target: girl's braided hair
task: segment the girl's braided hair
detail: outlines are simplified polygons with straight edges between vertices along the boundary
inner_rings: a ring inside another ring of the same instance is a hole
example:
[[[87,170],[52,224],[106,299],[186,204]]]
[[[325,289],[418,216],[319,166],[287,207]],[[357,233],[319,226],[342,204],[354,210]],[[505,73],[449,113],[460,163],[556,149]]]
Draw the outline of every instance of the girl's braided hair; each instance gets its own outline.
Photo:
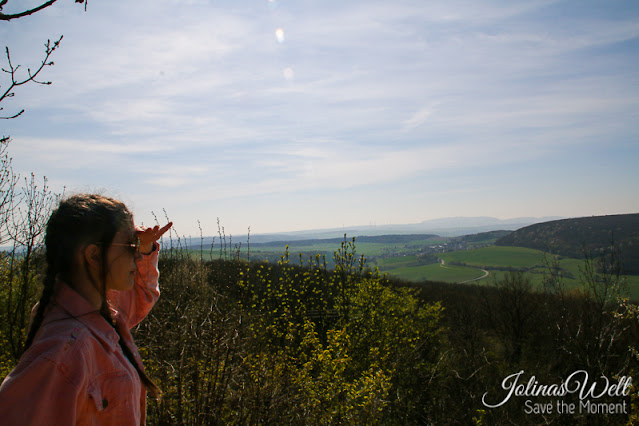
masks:
[[[111,314],[106,298],[107,252],[117,232],[132,226],[132,214],[123,203],[111,198],[94,194],[78,194],[62,200],[59,205],[52,213],[47,224],[45,243],[47,269],[43,282],[43,290],[25,344],[25,350],[30,347],[42,323],[44,315],[54,293],[55,284],[58,279],[70,285],[74,266],[73,257],[77,250],[87,244],[97,244],[102,247],[102,258],[100,275],[101,285],[95,287],[102,291],[102,302],[100,313],[116,331],[120,335]],[[124,354],[137,371],[141,380],[153,396],[159,397],[161,392],[158,388],[137,363],[131,351],[120,337],[119,342]],[[88,268],[86,261],[83,268]]]

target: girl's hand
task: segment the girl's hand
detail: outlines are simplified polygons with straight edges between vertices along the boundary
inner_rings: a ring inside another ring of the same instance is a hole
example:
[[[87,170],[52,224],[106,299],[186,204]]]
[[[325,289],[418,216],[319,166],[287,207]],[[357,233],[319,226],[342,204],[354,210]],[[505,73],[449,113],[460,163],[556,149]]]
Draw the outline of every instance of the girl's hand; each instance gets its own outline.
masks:
[[[151,228],[136,226],[136,234],[140,241],[140,245],[139,250],[141,254],[148,254],[153,251],[154,243],[167,231],[171,228],[173,222],[169,222],[169,223],[161,228],[157,225]]]

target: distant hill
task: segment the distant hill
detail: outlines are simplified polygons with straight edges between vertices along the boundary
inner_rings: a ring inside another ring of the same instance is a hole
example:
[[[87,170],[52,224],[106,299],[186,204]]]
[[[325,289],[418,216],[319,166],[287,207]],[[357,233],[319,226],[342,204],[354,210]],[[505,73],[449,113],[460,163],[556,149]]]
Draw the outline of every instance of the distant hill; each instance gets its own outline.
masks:
[[[360,236],[356,238],[357,243],[370,243],[393,244],[398,244],[431,239],[440,237],[438,235],[428,234],[407,234],[405,235],[392,235],[370,236]],[[345,240],[343,236],[340,238],[318,239],[296,240],[284,240],[259,243],[251,243],[251,247],[283,247],[288,244],[290,248],[306,246],[318,244],[334,244],[336,248],[340,246],[338,245]],[[346,240],[351,240],[348,236]]]
[[[524,247],[542,250],[567,257],[582,258],[585,250],[593,255],[597,255],[613,241],[619,249],[624,266],[625,274],[639,274],[639,214],[622,214],[620,215],[596,216],[558,220],[530,225],[515,231],[498,239],[495,245]]]
[[[251,244],[258,243],[304,240],[329,239],[342,239],[345,233],[348,237],[400,235],[434,234],[444,237],[454,237],[499,230],[515,230],[536,223],[559,219],[559,217],[523,217],[508,219],[500,219],[492,217],[450,217],[423,221],[418,223],[358,226],[352,226],[340,228],[322,229],[288,232],[273,234],[254,234],[250,236]],[[205,245],[207,244],[209,237],[205,237]]]
[[[496,240],[512,233],[512,231],[504,230],[496,230],[498,231],[493,231],[478,233],[477,234],[465,235],[453,238],[453,240],[460,241],[465,241],[469,243],[476,242],[482,242],[493,239]]]

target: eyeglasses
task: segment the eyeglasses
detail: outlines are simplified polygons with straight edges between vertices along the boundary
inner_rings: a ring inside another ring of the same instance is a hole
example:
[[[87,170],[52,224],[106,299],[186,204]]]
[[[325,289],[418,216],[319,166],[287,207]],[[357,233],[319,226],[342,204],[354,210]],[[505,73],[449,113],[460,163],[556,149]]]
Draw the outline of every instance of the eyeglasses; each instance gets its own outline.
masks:
[[[135,254],[139,253],[140,244],[140,240],[137,236],[134,243],[114,243],[110,244],[113,246],[118,246],[129,247],[130,249],[132,254]]]

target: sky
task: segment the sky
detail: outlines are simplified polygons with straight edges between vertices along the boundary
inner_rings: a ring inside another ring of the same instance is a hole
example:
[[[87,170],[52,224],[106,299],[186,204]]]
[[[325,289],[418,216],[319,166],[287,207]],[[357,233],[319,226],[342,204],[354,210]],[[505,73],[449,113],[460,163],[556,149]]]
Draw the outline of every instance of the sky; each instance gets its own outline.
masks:
[[[13,64],[32,69],[41,61],[46,40],[65,36],[40,78],[53,84],[21,86],[2,104],[4,116],[24,108],[26,113],[13,120],[0,120],[0,132],[13,138],[10,147],[15,171],[47,178],[51,189],[60,193],[98,192],[123,200],[134,212],[137,222],[149,224],[171,218],[177,232],[186,235],[217,235],[219,221],[229,235],[255,234],[364,225],[403,224],[444,217],[489,216],[500,218],[557,216],[570,217],[639,212],[639,1],[531,1],[233,0],[91,0],[86,6],[63,0],[30,17],[0,23],[0,46],[8,46]],[[29,2],[12,0],[4,8],[3,13],[17,12]],[[7,89],[7,73],[1,73],[0,89]],[[0,55],[0,63],[6,70],[7,58]]]

